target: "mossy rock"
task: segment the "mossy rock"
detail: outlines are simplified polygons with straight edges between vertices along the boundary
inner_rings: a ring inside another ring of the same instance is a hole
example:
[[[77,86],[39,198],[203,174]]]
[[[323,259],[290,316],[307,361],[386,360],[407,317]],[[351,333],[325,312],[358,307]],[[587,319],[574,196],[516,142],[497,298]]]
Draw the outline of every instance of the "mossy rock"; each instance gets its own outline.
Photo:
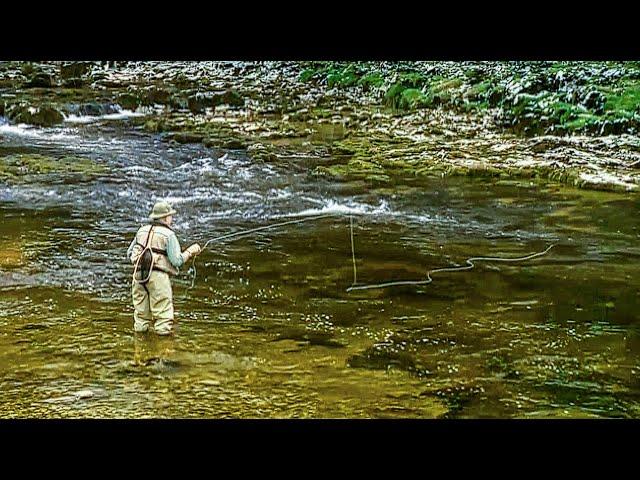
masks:
[[[177,110],[187,110],[188,108],[188,102],[187,98],[181,95],[172,95],[168,102],[168,104],[172,109]]]
[[[246,148],[246,142],[243,140],[239,138],[233,138],[226,140],[223,144],[223,148],[233,150],[243,149]]]
[[[202,113],[208,108],[215,107],[213,103],[211,95],[207,95],[203,93],[197,93],[194,95],[192,95],[187,98],[187,106],[190,111],[197,114]]]
[[[239,107],[244,106],[245,102],[243,98],[237,91],[233,90],[227,90],[222,95],[221,99],[224,104],[235,107]]]
[[[209,108],[214,108],[224,103],[225,103],[226,93],[206,92],[198,92],[187,97],[187,108],[193,113],[203,113]]]
[[[172,97],[171,92],[164,88],[152,87],[142,92],[141,97],[141,103],[144,105],[153,105],[157,104],[164,105],[168,104]]]
[[[417,372],[419,368],[414,357],[408,352],[395,350],[393,345],[376,344],[361,353],[353,355],[347,359],[347,366],[354,368],[362,368],[374,370],[386,370],[390,368],[398,368],[396,369],[412,372]]]
[[[171,132],[166,135],[166,138],[176,141],[176,142],[185,144],[188,143],[199,143],[203,141],[204,135],[199,133],[191,132]]]
[[[143,127],[144,130],[151,133],[160,133],[168,130],[167,125],[166,119],[162,118],[154,118],[145,120]]]
[[[70,63],[66,63],[60,66],[60,77],[65,80],[70,79],[80,79],[88,74],[91,68],[91,62],[72,62]]]
[[[377,164],[373,162],[364,159],[358,158],[354,158],[348,162],[347,167],[350,171],[357,172],[362,172],[369,173],[378,172],[382,173],[383,169]]]
[[[75,89],[83,88],[86,84],[85,80],[81,78],[70,78],[62,81],[62,84],[64,88],[68,88]]]
[[[223,143],[224,143],[224,140],[218,136],[213,135],[215,136],[205,136],[205,137],[202,142],[205,147],[212,148],[221,148]]]
[[[99,116],[109,114],[117,113],[118,111],[117,107],[113,104],[109,103],[104,104],[96,102],[90,102],[78,105],[73,111],[79,115],[92,116]]]
[[[49,88],[53,87],[53,82],[52,77],[48,73],[42,72],[35,72],[24,85],[25,88]]]
[[[334,334],[329,332],[316,331],[298,327],[287,327],[281,329],[277,336],[273,341],[292,340],[309,344],[310,345],[316,345],[334,348],[345,348],[344,344],[334,339]]]
[[[26,104],[19,104],[10,106],[6,109],[8,118],[15,123],[24,123],[32,125],[47,127],[62,123],[64,120],[64,116],[61,111],[51,105],[43,105],[36,107],[31,107]]]
[[[389,183],[391,180],[390,176],[382,174],[375,174],[373,175],[367,175],[364,177],[367,181],[375,183]]]
[[[247,154],[251,159],[267,162],[275,162],[278,158],[272,146],[268,146],[264,144],[259,143],[257,144],[253,144],[247,147]]]
[[[356,154],[358,150],[354,145],[348,144],[341,142],[335,142],[328,147],[328,152],[333,155],[339,155],[352,156]]]
[[[139,107],[141,103],[140,98],[136,95],[132,93],[126,92],[119,95],[116,100],[119,105],[124,109],[135,111]]]
[[[78,174],[88,176],[93,176],[103,174],[108,171],[107,167],[96,163],[90,159],[78,157],[66,157],[58,158],[37,154],[19,154],[0,157],[0,179],[7,181],[20,181],[23,177],[52,174],[58,175],[71,174]]]

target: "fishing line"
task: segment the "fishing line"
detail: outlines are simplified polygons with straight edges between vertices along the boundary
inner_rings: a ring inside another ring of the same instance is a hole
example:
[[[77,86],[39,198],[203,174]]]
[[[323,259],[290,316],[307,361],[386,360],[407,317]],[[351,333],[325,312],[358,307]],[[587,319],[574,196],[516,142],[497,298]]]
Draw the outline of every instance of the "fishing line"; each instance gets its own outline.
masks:
[[[467,266],[439,268],[428,271],[426,280],[417,280],[395,281],[373,284],[357,285],[357,278],[353,234],[353,225],[351,221],[351,238],[354,278],[352,285],[345,290],[348,292],[359,290],[377,289],[395,286],[418,285],[425,285],[432,282],[431,274],[441,272],[455,272],[472,270],[475,266],[473,261],[516,262],[523,261],[539,257],[548,253],[555,245],[554,243],[542,252],[532,254],[522,257],[515,258],[495,257],[471,257],[466,260]]]
[[[357,272],[353,223],[353,215],[349,214],[349,220],[350,236],[353,271],[353,281],[351,286],[346,289],[346,292],[361,290],[377,289],[395,286],[424,285],[432,283],[433,281],[431,274],[443,272],[456,272],[472,270],[475,266],[474,261],[503,262],[519,262],[528,260],[545,255],[556,245],[554,243],[541,252],[530,254],[526,256],[514,258],[500,257],[471,257],[466,260],[467,266],[438,268],[427,271],[426,280],[406,280],[385,282],[381,283],[357,285]],[[342,215],[342,213],[331,213],[306,217],[306,218],[282,222],[223,235],[209,239],[202,248],[201,252],[205,250],[211,243],[224,240],[239,238],[257,232],[283,226],[297,224]],[[189,290],[194,288],[197,275],[197,270],[195,264],[196,256],[194,256],[190,270],[193,272],[191,284],[185,291],[185,298]]]
[[[211,243],[232,238],[236,238],[248,235],[260,231],[283,226],[295,224],[342,215],[339,213],[329,213],[326,214],[311,216],[300,219],[277,223],[269,225],[224,235],[212,238],[207,241],[202,248],[201,252],[205,250],[208,246]],[[190,270],[194,271],[191,284],[186,290],[185,295],[194,287],[197,274],[195,263],[197,256],[194,256]]]

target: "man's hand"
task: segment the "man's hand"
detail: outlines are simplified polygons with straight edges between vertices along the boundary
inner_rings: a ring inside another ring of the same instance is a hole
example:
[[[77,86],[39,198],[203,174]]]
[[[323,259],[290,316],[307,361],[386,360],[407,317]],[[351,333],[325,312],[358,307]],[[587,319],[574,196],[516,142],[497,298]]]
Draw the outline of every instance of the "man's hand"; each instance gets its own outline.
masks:
[[[201,253],[202,249],[198,243],[195,243],[186,249],[186,252],[188,252],[190,258],[197,255]]]

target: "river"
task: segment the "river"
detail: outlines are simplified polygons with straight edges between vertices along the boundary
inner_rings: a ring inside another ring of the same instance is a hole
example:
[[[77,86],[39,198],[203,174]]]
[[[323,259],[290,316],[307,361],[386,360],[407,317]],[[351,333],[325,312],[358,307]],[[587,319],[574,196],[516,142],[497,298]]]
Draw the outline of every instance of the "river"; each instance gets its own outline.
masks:
[[[327,158],[293,157],[276,163],[254,162],[241,150],[216,150],[197,144],[168,143],[132,127],[126,114],[99,118],[77,118],[53,129],[0,124],[0,155],[38,153],[55,157],[82,156],[108,168],[96,178],[77,175],[38,175],[20,184],[0,183],[0,418],[98,417],[133,418],[475,418],[640,417],[640,263],[640,200],[636,194],[597,192],[548,183],[459,177],[407,178],[380,187],[365,181],[336,181],[309,174]],[[245,229],[331,212],[336,216],[259,232],[233,241],[214,243],[196,260],[195,286],[187,266],[174,282],[177,336],[173,339],[134,335],[130,295],[131,267],[126,257],[127,246],[157,199],[167,199],[176,208],[175,227],[182,246]],[[347,292],[353,280],[349,219],[352,215],[358,283],[424,278],[429,269],[461,265],[471,256],[523,256],[556,245],[546,256],[515,264],[479,262],[472,271],[434,274],[433,284]]]

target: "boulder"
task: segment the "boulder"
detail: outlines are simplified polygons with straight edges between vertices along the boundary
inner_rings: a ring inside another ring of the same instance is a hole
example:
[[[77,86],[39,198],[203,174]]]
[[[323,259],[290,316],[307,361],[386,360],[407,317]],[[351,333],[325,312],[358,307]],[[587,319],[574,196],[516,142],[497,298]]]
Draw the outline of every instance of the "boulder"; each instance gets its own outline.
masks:
[[[24,85],[25,88],[50,88],[54,85],[50,74],[43,72],[38,72],[34,73]]]
[[[166,137],[179,143],[199,143],[204,139],[204,135],[198,133],[192,132],[173,132],[166,135]]]
[[[594,111],[594,113],[599,114],[603,113],[606,101],[606,97],[601,93],[597,91],[593,90],[586,94],[582,102],[583,106]]]
[[[218,96],[210,92],[199,92],[195,94],[188,97],[187,101],[188,109],[193,113],[202,113],[208,108],[213,108],[220,104]]]
[[[165,105],[169,103],[171,99],[171,93],[167,90],[163,88],[153,87],[145,91],[142,98],[142,103],[146,105],[150,105],[159,104]]]
[[[244,106],[245,103],[244,100],[240,94],[233,90],[228,90],[222,94],[222,102],[220,103],[226,104],[232,106],[237,106],[239,107]]]
[[[91,62],[72,62],[61,65],[60,70],[60,77],[64,80],[81,78],[88,74],[91,68]]]
[[[81,88],[85,85],[85,81],[83,79],[79,78],[71,78],[67,79],[64,79],[62,83],[63,87],[68,88]]]
[[[173,95],[169,100],[168,104],[172,109],[177,110],[186,110],[188,107],[188,100],[182,96],[178,95]]]
[[[242,149],[246,147],[246,143],[240,139],[238,138],[231,138],[223,143],[223,148],[227,149],[232,150]]]
[[[268,162],[272,161],[276,161],[278,157],[274,151],[274,148],[260,143],[256,143],[251,145],[247,147],[247,154],[251,159],[255,160],[259,160]]]
[[[23,123],[40,126],[47,127],[62,123],[64,120],[64,115],[56,108],[50,105],[42,105],[38,107],[30,107],[25,104],[17,104],[7,108],[7,115],[10,120],[15,123]]]
[[[131,110],[135,111],[140,104],[140,100],[137,96],[132,93],[121,93],[117,98],[117,103],[124,109]]]
[[[96,102],[92,102],[88,103],[79,105],[78,110],[79,115],[97,116],[115,113],[119,111],[116,105],[109,103],[105,104],[101,104]]]

